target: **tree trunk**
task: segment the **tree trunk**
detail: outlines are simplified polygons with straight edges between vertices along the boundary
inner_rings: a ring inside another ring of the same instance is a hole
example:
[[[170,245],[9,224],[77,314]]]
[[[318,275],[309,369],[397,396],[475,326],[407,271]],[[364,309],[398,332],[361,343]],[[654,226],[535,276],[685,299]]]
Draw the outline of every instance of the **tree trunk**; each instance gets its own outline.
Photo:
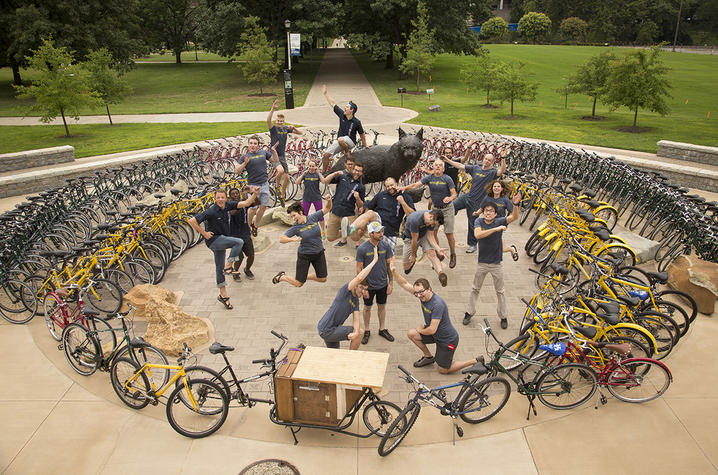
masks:
[[[568,98],[568,94],[565,94],[565,110],[567,110],[567,104]],[[595,109],[595,101],[594,103],[594,111]]]
[[[106,102],[106,109],[108,117],[111,126],[113,124],[110,113],[109,108],[109,106]]]
[[[66,137],[70,137],[69,129],[67,124],[64,112],[64,108],[61,107],[60,110],[62,117],[64,126],[66,133]]]
[[[22,85],[22,82],[19,69],[19,64],[13,63],[12,66],[13,80],[13,84],[18,86]]]
[[[513,117],[514,115],[514,100],[512,97],[511,102],[511,111],[510,116]]]
[[[182,63],[181,58],[181,54],[182,50],[180,47],[179,49],[175,49],[174,51],[176,59],[176,64],[180,64]]]
[[[393,69],[394,67],[393,55],[393,51],[391,51],[387,54],[385,64],[385,69]]]
[[[419,91],[420,81],[420,73],[418,69],[417,68],[416,81],[416,89],[417,93]]]
[[[486,104],[487,106],[490,105],[490,87],[487,87],[486,90]]]
[[[592,111],[592,117],[595,117],[595,111],[597,99],[597,95],[594,94],[594,97]]]
[[[633,127],[636,127],[637,122],[638,106],[639,105],[636,105],[635,110],[634,116]]]

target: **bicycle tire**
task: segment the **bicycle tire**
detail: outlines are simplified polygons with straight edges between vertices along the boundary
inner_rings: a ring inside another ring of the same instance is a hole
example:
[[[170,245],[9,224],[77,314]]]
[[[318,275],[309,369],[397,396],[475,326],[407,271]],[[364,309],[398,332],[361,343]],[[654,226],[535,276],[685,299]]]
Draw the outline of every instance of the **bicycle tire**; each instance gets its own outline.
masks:
[[[105,269],[100,273],[95,276],[98,278],[109,280],[118,286],[124,295],[127,293],[135,286],[134,279],[127,272],[121,269],[113,267],[114,268]]]
[[[662,315],[669,317],[676,325],[678,333],[674,343],[677,344],[681,337],[685,335],[690,325],[690,317],[684,308],[677,303],[664,300],[656,297],[654,300],[657,308],[657,312],[652,305],[648,304],[640,308],[640,312],[649,311],[654,311]]]
[[[101,318],[93,316],[85,316],[86,328],[97,332],[96,338],[100,345],[101,352],[104,354],[114,351],[117,346],[117,338],[113,327],[108,322]]]
[[[62,309],[62,301],[54,295],[48,292],[43,299],[43,311],[45,318],[46,325],[52,338],[57,341],[61,341],[63,329],[66,325],[64,321],[64,313]]]
[[[406,406],[388,428],[381,441],[377,449],[380,456],[384,456],[389,455],[392,451],[396,449],[406,436],[412,427],[418,417],[421,407],[415,400],[409,400]]]
[[[460,413],[461,419],[467,423],[476,424],[486,421],[501,411],[507,402],[510,396],[511,388],[507,380],[501,377],[491,377],[486,379],[474,382],[464,394],[458,404],[457,408]],[[479,417],[471,417],[476,413]],[[489,410],[484,412],[485,407]]]
[[[675,329],[671,328],[671,323],[656,315],[644,315],[634,317],[636,323],[645,329],[650,332],[656,342],[656,349],[655,353],[652,357],[659,360],[668,356],[673,349],[676,336],[674,334]]]
[[[138,283],[147,284],[155,284],[155,274],[153,266],[145,259],[138,257],[134,257],[125,261],[123,265],[127,271]]]
[[[115,358],[111,365],[110,372],[111,384],[115,392],[121,401],[131,408],[137,410],[144,408],[150,403],[150,398],[146,396],[150,390],[150,383],[143,371],[138,377],[128,384],[128,381],[140,370],[140,366],[129,358],[121,358]]]
[[[362,417],[364,424],[371,433],[378,436],[383,437],[388,428],[401,413],[401,408],[392,402],[380,400],[375,400],[366,405],[363,410]]]
[[[38,312],[38,302],[31,287],[21,281],[12,279],[3,284],[0,294],[0,315],[9,322],[15,324],[23,324],[29,322]]]
[[[616,225],[618,221],[618,214],[617,210],[613,207],[609,205],[604,205],[590,211],[596,216],[596,217],[603,220],[606,224],[609,230],[612,232]]]
[[[101,352],[100,345],[95,336],[90,334],[86,328],[78,323],[70,323],[64,329],[62,335],[62,343],[63,351],[68,362],[73,369],[79,374],[86,376],[93,374],[97,370],[101,356]]]
[[[189,438],[200,438],[208,436],[217,431],[222,426],[226,419],[229,411],[229,404],[227,398],[222,389],[218,384],[207,380],[200,379],[196,380],[188,380],[188,388],[182,385],[174,389],[168,398],[166,409],[166,413],[169,424],[177,432]],[[185,402],[189,397],[183,393],[189,389],[197,405],[197,410]],[[182,410],[188,410],[191,416],[189,421],[185,421]]]
[[[184,367],[185,374],[188,379],[203,379],[208,380],[217,384],[223,389],[228,401],[232,401],[232,394],[230,386],[224,378],[216,371],[207,367],[199,365],[193,365]],[[180,386],[183,384],[181,378],[175,382],[175,386]]]
[[[690,308],[689,323],[693,323],[693,322],[697,316],[698,311],[697,304],[695,300],[692,296],[685,292],[679,290],[673,289],[667,289],[666,290],[658,291],[653,296],[663,301],[678,303],[674,300],[685,301]],[[668,300],[664,297],[672,298],[668,296],[673,296],[677,298],[672,300]]]
[[[537,381],[537,397],[547,407],[560,410],[572,409],[581,405],[590,399],[597,390],[598,382],[595,372],[588,366],[576,363],[567,363],[547,368]],[[576,394],[578,399],[570,397],[572,393]]]
[[[652,358],[657,353],[657,344],[652,334],[647,330],[637,325],[629,326],[626,324],[620,323],[607,330],[606,338],[600,340],[605,341],[609,341],[615,337],[624,336],[631,338],[638,341],[647,348]]]
[[[661,396],[666,392],[672,381],[672,377],[668,369],[661,363],[653,359],[634,358],[621,361],[608,375],[606,380],[608,389],[611,394],[620,400],[631,403],[640,403],[653,400]]]
[[[113,314],[119,311],[122,303],[123,295],[122,290],[114,283],[106,279],[96,279],[84,291],[84,296],[89,305],[100,312],[108,314]]]

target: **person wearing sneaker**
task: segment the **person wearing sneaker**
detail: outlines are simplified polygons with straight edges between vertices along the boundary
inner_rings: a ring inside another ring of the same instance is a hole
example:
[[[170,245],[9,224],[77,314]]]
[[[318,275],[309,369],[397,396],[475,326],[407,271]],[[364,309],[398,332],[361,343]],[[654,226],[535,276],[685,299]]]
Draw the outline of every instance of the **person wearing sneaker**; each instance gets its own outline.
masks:
[[[438,276],[442,287],[446,287],[448,279],[447,276],[443,271],[443,267],[441,261],[445,256],[444,250],[439,247],[437,236],[437,230],[439,226],[443,224],[443,213],[439,209],[434,209],[430,211],[419,210],[414,212],[406,218],[403,236],[404,247],[403,248],[403,266],[405,274],[409,274],[413,268],[416,262],[416,253],[419,245],[427,256]]]
[[[460,162],[454,161],[447,157],[441,157],[447,162],[460,170],[464,170],[471,178],[471,187],[468,193],[464,193],[455,200],[454,205],[454,209],[456,213],[465,208],[468,222],[467,241],[468,247],[466,251],[468,253],[476,252],[477,241],[473,233],[475,218],[474,213],[476,212],[486,196],[485,186],[489,183],[505,173],[507,167],[504,157],[501,157],[501,161],[498,169],[493,168],[494,156],[491,154],[486,154],[483,159],[481,166],[475,165],[464,165],[472,149],[473,141],[467,143],[465,155]]]
[[[322,283],[326,282],[328,274],[325,253],[319,225],[319,220],[331,210],[332,202],[331,197],[327,194],[323,209],[308,216],[305,215],[301,203],[296,202],[289,206],[287,210],[295,224],[280,237],[280,243],[300,242],[297,254],[297,261],[294,279],[282,271],[276,274],[271,281],[275,284],[286,282],[296,287],[302,287],[307,280],[311,280]],[[310,263],[316,273],[308,275]]]
[[[319,172],[316,160],[310,159],[307,164],[307,168],[301,176],[296,181],[296,185],[299,186],[303,183],[304,185],[302,197],[302,206],[305,216],[308,216],[312,205],[315,211],[319,211],[323,208],[322,197],[319,187],[319,183],[324,179],[323,175]],[[319,223],[323,235],[325,235],[325,228],[324,217],[322,217]]]
[[[232,236],[241,238],[244,242],[241,253],[235,264],[237,270],[231,273],[235,281],[240,281],[241,277],[239,271],[245,255],[247,259],[244,272],[248,279],[253,280],[254,276],[251,270],[254,260],[255,253],[249,225],[247,208],[239,208],[234,210],[230,210],[230,231]],[[245,187],[245,193],[241,193],[239,189],[233,187],[230,191],[229,196],[231,200],[238,201],[245,199],[249,188]],[[252,205],[258,204],[256,201]]]
[[[238,163],[235,167],[235,172],[238,176],[247,170],[247,184],[253,189],[259,189],[259,195],[260,205],[255,212],[255,208],[250,209],[249,216],[249,224],[253,235],[256,236],[259,223],[270,201],[270,195],[267,168],[267,162],[276,163],[279,161],[276,149],[279,145],[278,141],[271,147],[269,151],[259,149],[260,140],[257,135],[253,135],[248,140],[248,148],[247,153],[240,158]]]
[[[505,217],[513,212],[514,205],[508,195],[511,193],[510,186],[498,179],[489,183],[485,188],[487,196],[482,203],[479,210],[473,214],[477,216],[481,214],[486,203],[492,201],[496,204],[497,210],[497,218]],[[518,251],[515,245],[503,244],[503,252],[511,254],[514,261],[519,259]]]
[[[344,152],[345,156],[349,156],[351,150],[357,142],[357,133],[366,149],[372,145],[367,143],[365,132],[360,121],[355,115],[359,107],[353,101],[349,101],[342,110],[329,95],[326,85],[322,85],[322,92],[333,111],[339,117],[339,125],[337,135],[337,139],[328,146],[323,153],[322,162],[322,170],[328,171],[331,165],[331,160],[334,155],[342,151]]]
[[[512,214],[505,218],[497,218],[497,205],[492,202],[485,203],[482,217],[475,219],[475,236],[478,241],[478,262],[463,322],[464,325],[468,325],[476,309],[476,304],[484,279],[488,273],[492,276],[497,298],[497,311],[502,329],[506,329],[508,325],[507,316],[508,312],[506,303],[502,264],[503,245],[502,236],[508,225],[518,218],[518,206],[521,196],[518,192],[512,199],[514,206]]]
[[[449,245],[450,257],[449,268],[454,268],[456,264],[455,242],[454,235],[454,215],[455,215],[453,202],[457,197],[457,193],[455,183],[450,176],[444,173],[445,168],[444,163],[441,159],[436,159],[433,164],[432,169],[432,174],[425,176],[418,182],[400,188],[401,192],[417,189],[423,186],[428,186],[429,188],[433,208],[441,210],[443,215],[444,231]]]
[[[361,321],[359,306],[359,297],[367,298],[368,283],[366,279],[378,261],[378,249],[374,248],[374,253],[372,261],[348,283],[343,285],[337,293],[331,306],[318,323],[317,327],[319,335],[324,341],[327,348],[340,348],[340,341],[350,340],[350,350],[355,350],[359,348],[363,333],[360,325]],[[353,317],[352,326],[343,325],[351,314]]]
[[[367,210],[349,225],[348,233],[353,240],[357,241],[362,237],[370,223],[377,221],[384,226],[384,234],[383,241],[390,245],[393,253],[395,250],[401,224],[405,216],[415,211],[415,207],[410,194],[399,191],[396,180],[390,177],[384,180],[384,189],[375,195],[366,205]]]
[[[364,298],[364,332],[361,344],[367,344],[370,338],[370,321],[373,302],[376,296],[379,327],[378,335],[393,343],[394,338],[386,327],[386,306],[387,296],[392,293],[392,274],[387,271],[395,259],[391,247],[383,239],[384,228],[380,223],[375,221],[368,225],[369,240],[357,247],[356,254],[356,271],[358,275],[373,259],[374,253],[378,252],[379,258],[377,263],[367,277],[368,287],[368,297]]]
[[[361,178],[363,174],[363,165],[359,162],[354,162],[351,171],[341,170],[332,173],[324,177],[323,183],[328,184],[336,184],[336,188],[333,200],[333,206],[327,220],[327,225],[326,230],[327,240],[331,242],[341,237],[342,238],[341,245],[338,243],[336,247],[340,247],[346,244],[346,240],[349,222],[354,220],[355,212],[356,209],[362,209],[364,205],[365,188]]]
[[[477,363],[478,359],[474,359],[457,362],[453,362],[454,355],[459,342],[459,336],[450,319],[447,306],[444,300],[433,292],[428,281],[423,278],[417,279],[413,286],[402,276],[397,271],[392,262],[391,270],[399,286],[419,299],[424,320],[424,324],[408,330],[407,336],[423,353],[422,357],[413,363],[414,367],[423,367],[436,362],[440,374],[450,374]],[[436,344],[436,352],[432,355],[426,344]]]
[[[279,108],[279,100],[276,98],[271,107],[267,119],[267,124],[270,136],[270,147],[278,142],[277,152],[278,158],[276,183],[280,191],[280,198],[283,203],[286,190],[289,180],[289,168],[285,157],[285,153],[288,134],[291,133],[298,135],[302,135],[302,131],[291,125],[285,125],[285,116],[282,114],[277,114],[276,121],[272,121],[274,111]]]

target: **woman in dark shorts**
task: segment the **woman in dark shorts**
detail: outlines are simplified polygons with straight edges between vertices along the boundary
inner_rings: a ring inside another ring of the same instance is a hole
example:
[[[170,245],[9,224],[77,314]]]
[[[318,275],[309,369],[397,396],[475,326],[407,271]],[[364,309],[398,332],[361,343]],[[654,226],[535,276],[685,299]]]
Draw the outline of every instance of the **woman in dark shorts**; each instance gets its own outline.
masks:
[[[325,177],[319,172],[317,162],[312,159],[310,159],[307,165],[307,170],[297,179],[296,184],[299,185],[303,182],[304,186],[302,198],[302,208],[305,216],[309,216],[309,212],[312,206],[314,206],[315,213],[323,208],[322,199],[319,187],[319,184]],[[319,223],[324,238],[324,219],[322,215]]]
[[[287,210],[295,223],[285,234],[280,237],[280,243],[299,242],[296,267],[295,278],[289,277],[283,270],[275,275],[272,280],[275,285],[283,281],[300,288],[308,280],[313,280],[319,282],[327,282],[327,266],[319,223],[321,218],[331,210],[332,204],[331,196],[327,195],[322,209],[308,216],[304,214],[301,203],[297,202],[289,206]],[[309,264],[313,266],[315,273],[308,275]]]
[[[497,217],[505,217],[511,214],[514,206],[509,196],[511,192],[511,187],[506,183],[498,179],[496,179],[487,184],[485,188],[487,195],[482,202],[479,209],[474,214],[475,217],[482,213],[485,205],[492,202],[495,206]],[[515,262],[519,259],[518,251],[515,245],[504,244],[503,248],[503,252],[510,253]]]

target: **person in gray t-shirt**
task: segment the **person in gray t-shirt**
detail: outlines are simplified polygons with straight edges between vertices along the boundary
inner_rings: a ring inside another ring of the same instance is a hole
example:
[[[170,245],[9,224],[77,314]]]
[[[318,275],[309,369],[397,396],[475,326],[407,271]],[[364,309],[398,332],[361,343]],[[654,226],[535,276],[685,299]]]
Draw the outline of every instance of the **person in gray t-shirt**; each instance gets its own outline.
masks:
[[[438,372],[442,374],[448,374],[476,364],[481,358],[454,362],[455,351],[458,346],[459,336],[452,324],[448,312],[448,308],[444,300],[433,292],[428,281],[423,278],[417,279],[412,286],[406,279],[397,272],[392,262],[390,268],[399,286],[419,299],[424,320],[423,324],[409,330],[406,336],[422,351],[423,356],[414,363],[414,367],[422,367],[437,362]],[[436,343],[436,352],[433,356],[426,345]]]
[[[278,157],[276,149],[280,143],[276,143],[269,149],[271,151],[259,150],[259,137],[256,134],[248,139],[248,149],[246,154],[240,158],[239,162],[235,167],[235,173],[239,175],[243,173],[246,169],[248,175],[247,182],[251,190],[258,189],[260,204],[255,213],[255,208],[251,208],[249,212],[248,219],[252,235],[257,236],[259,223],[270,201],[270,195],[267,170],[267,162],[278,163]]]
[[[296,287],[302,287],[307,280],[311,280],[322,283],[326,282],[328,273],[319,221],[330,211],[332,204],[331,196],[327,195],[324,207],[320,210],[308,216],[304,214],[303,206],[298,202],[293,203],[286,210],[296,223],[280,237],[280,243],[300,242],[298,250],[295,277],[290,277],[283,271],[276,274],[271,281],[275,284],[286,282]],[[308,270],[310,265],[314,268],[315,273],[308,276]]]
[[[267,124],[270,135],[270,147],[276,143],[279,143],[277,150],[278,157],[281,168],[277,166],[277,176],[276,181],[280,186],[280,196],[283,203],[289,179],[289,170],[285,155],[286,145],[289,133],[302,135],[302,131],[291,125],[285,125],[285,116],[277,113],[276,120],[273,125],[272,118],[275,110],[279,108],[279,99],[275,99],[267,117]]]

